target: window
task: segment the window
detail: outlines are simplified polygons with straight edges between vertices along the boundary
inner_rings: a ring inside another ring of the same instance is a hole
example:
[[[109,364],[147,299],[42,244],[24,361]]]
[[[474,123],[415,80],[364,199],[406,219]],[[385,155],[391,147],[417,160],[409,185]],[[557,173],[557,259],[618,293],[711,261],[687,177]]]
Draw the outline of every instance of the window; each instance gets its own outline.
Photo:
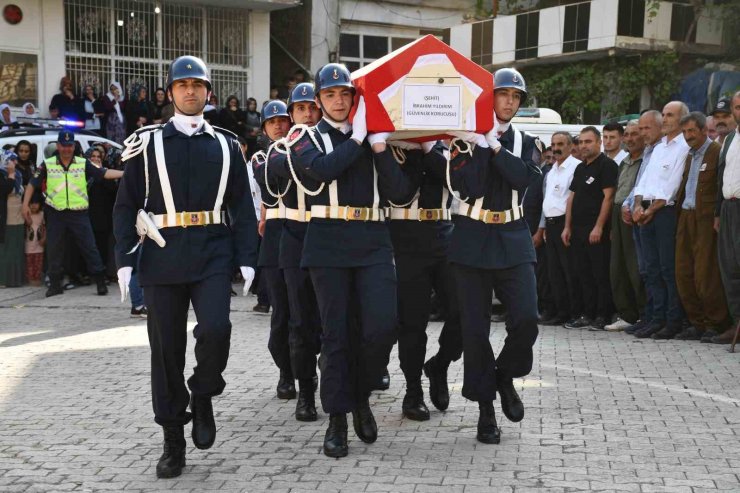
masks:
[[[472,24],[472,35],[471,60],[480,65],[488,65],[492,63],[493,39],[493,19]]]
[[[586,51],[588,44],[589,26],[590,8],[591,4],[589,2],[565,7],[565,14],[563,44],[563,53],[581,51]]]
[[[417,38],[405,37],[395,37],[372,35],[345,33],[340,33],[340,62],[345,64],[351,72],[355,70],[415,40]]]
[[[538,53],[539,11],[517,15],[516,22],[516,40],[515,59],[518,60],[532,58],[536,58]]]
[[[690,5],[682,5],[673,3],[672,6],[672,13],[670,37],[671,41],[678,41],[682,42],[685,40],[690,27],[694,20],[694,8]],[[696,38],[696,30],[695,27],[687,42],[695,42]]]
[[[105,93],[111,80],[119,81],[129,95],[139,85],[146,85],[151,95],[156,87],[163,85],[166,78],[169,61],[184,54],[193,54],[204,59],[211,70],[213,90],[221,98],[233,94],[243,101],[247,98],[249,29],[249,11],[244,9],[178,4],[160,0],[64,0],[65,20],[65,66],[78,89],[87,84],[93,85],[99,95]]]
[[[637,37],[641,38],[644,34],[645,0],[619,0],[618,13],[618,35],[623,36]]]
[[[27,102],[31,102],[34,106],[38,108],[38,57],[34,54],[28,54],[0,51],[0,103],[8,103],[13,106],[20,106]]]

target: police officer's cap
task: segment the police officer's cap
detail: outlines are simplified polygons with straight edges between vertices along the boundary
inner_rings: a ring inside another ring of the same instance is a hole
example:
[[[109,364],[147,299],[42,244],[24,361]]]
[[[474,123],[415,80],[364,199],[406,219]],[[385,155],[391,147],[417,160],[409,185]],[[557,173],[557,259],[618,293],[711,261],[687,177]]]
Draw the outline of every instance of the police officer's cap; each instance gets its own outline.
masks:
[[[712,115],[719,113],[724,113],[731,114],[731,100],[728,98],[721,98],[717,103],[712,113]]]
[[[511,88],[519,90],[522,96],[520,105],[523,105],[527,98],[528,94],[525,80],[519,71],[512,68],[503,68],[496,71],[494,75],[494,91],[500,89],[507,88]]]
[[[75,141],[74,134],[69,130],[64,129],[58,133],[57,142],[62,145],[74,145]]]
[[[211,84],[210,73],[205,63],[198,57],[188,55],[179,57],[170,64],[167,80],[167,89],[170,88],[174,81],[191,78],[201,80],[205,82],[208,90],[211,91]]]
[[[313,84],[307,82],[303,82],[295,86],[290,95],[287,108],[289,112],[294,104],[300,102],[314,102],[314,88]]]
[[[286,105],[283,101],[279,100],[271,100],[263,107],[262,112],[262,124],[271,119],[277,117],[285,117],[289,118]]]
[[[334,63],[329,63],[320,68],[315,77],[315,90],[316,94],[320,93],[322,90],[334,87],[346,87],[352,89],[354,95],[355,90],[351,80],[350,72],[344,64]]]

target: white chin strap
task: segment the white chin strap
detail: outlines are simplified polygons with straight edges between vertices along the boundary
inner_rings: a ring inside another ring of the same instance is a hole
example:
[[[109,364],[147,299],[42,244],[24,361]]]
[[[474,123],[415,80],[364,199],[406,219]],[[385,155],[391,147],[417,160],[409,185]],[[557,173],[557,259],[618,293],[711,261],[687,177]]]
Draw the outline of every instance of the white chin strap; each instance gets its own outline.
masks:
[[[203,124],[204,120],[203,115],[197,115],[191,116],[175,113],[171,120],[179,132],[191,136],[199,130]]]

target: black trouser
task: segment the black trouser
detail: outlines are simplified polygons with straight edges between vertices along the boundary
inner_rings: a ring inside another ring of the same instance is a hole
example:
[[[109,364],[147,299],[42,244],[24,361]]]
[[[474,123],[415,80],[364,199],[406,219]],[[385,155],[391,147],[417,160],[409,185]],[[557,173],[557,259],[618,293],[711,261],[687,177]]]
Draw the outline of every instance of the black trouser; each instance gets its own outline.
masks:
[[[562,241],[561,236],[565,223],[565,216],[546,218],[546,246],[548,277],[559,317],[579,317],[583,312],[581,288],[577,276],[572,250],[566,247]]]
[[[483,269],[452,263],[460,309],[464,356],[464,380],[462,394],[468,400],[486,402],[496,399],[496,370],[506,377],[517,378],[529,374],[533,361],[533,347],[538,334],[536,282],[533,263],[527,263],[504,269]],[[494,355],[490,340],[490,321],[491,295],[495,287],[497,297],[507,307],[506,340],[497,360]]]
[[[536,251],[537,263],[535,267],[536,280],[537,284],[538,306],[540,313],[551,315],[557,313],[557,309],[550,284],[548,274],[546,246],[542,244]]]
[[[381,379],[389,361],[389,356],[396,337],[397,308],[395,268],[391,263],[356,267],[311,267],[309,270],[316,294],[323,328],[321,354],[319,361],[321,372],[320,394],[323,410],[328,414],[352,412],[358,399],[366,398]]]
[[[58,211],[48,206],[44,208],[47,238],[46,245],[49,268],[49,276],[52,283],[60,283],[63,273],[64,251],[64,240],[66,231],[72,235],[78,248],[84,259],[90,275],[97,276],[104,274],[104,267],[95,243],[93,232],[87,211]]]
[[[294,378],[299,379],[311,379],[316,373],[316,356],[319,352],[321,324],[316,297],[308,271],[297,267],[282,269],[287,289],[287,294],[289,306],[289,338],[290,362]]]
[[[230,275],[218,274],[191,284],[160,285],[144,286],[144,296],[148,311],[147,325],[151,352],[152,402],[156,421],[160,426],[184,425],[191,419],[187,410],[189,395],[183,379],[186,358],[188,309],[191,302],[196,316],[197,324],[194,329],[196,366],[186,384],[194,395],[215,396],[222,393],[225,385],[222,373],[226,367],[230,345],[231,323],[229,319],[231,294]]]
[[[589,243],[589,235],[594,226],[573,225],[570,247],[575,258],[578,271],[578,279],[582,286],[584,313],[588,318],[603,317],[608,322],[614,312],[609,272],[610,254],[609,228],[605,228],[600,242],[595,244]]]
[[[292,375],[289,342],[290,331],[289,326],[290,312],[288,298],[287,287],[282,270],[277,267],[262,267],[261,275],[266,287],[272,308],[270,324],[270,333],[268,343],[268,348],[276,365],[280,370],[288,375]]]
[[[398,285],[398,316],[399,320],[398,345],[400,365],[408,384],[420,382],[425,356],[427,341],[426,329],[431,308],[431,292],[433,287],[445,305],[444,311],[446,318],[439,339],[439,356],[447,363],[458,360],[462,353],[462,337],[460,332],[459,311],[454,290],[451,268],[445,257],[435,257],[419,255],[402,255],[396,255],[396,266]]]

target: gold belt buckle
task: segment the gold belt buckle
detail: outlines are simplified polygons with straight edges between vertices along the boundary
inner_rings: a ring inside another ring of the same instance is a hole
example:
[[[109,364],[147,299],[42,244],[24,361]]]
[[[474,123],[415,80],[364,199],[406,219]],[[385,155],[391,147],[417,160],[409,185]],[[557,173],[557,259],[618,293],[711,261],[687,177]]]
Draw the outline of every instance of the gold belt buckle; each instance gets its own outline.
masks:
[[[436,209],[425,209],[421,208],[417,211],[419,212],[418,221],[429,221],[438,220],[439,211]]]
[[[503,224],[505,221],[505,213],[497,211],[486,211],[484,217],[484,222],[488,224]]]
[[[353,207],[347,206],[346,209],[345,219],[349,221],[349,220],[358,221],[367,221],[369,216],[369,208]]]
[[[205,212],[201,211],[199,212],[183,212],[183,218],[182,225],[183,227],[196,226],[201,226],[205,225]]]

